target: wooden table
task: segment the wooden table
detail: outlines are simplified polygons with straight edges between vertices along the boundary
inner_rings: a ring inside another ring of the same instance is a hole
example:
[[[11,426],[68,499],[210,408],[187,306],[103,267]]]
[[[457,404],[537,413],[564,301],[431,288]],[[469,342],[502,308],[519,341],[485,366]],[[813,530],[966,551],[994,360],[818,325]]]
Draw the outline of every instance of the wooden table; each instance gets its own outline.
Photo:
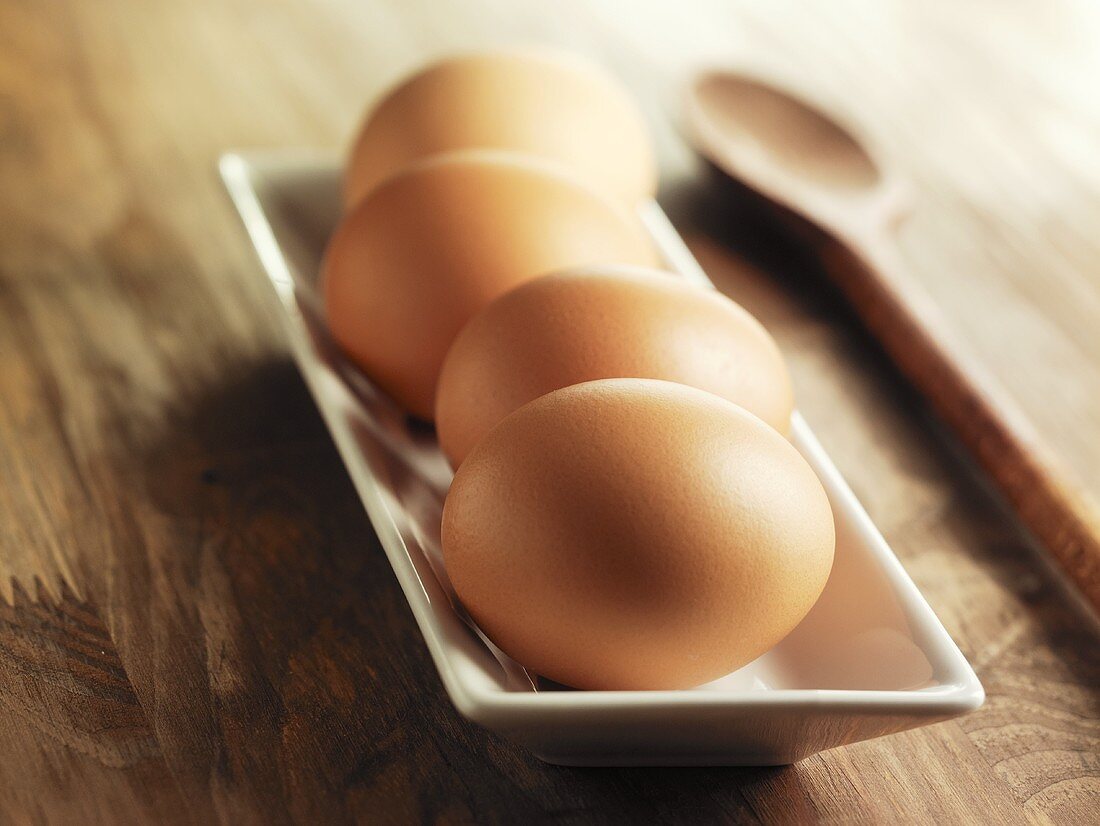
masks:
[[[876,126],[920,184],[923,200],[906,245],[931,289],[1018,394],[1052,448],[1077,469],[1085,494],[1100,487],[1100,315],[1096,273],[1100,167],[1068,165],[1096,154],[1098,15],[1085,4],[739,3],[661,4],[476,2],[104,2],[0,0],[0,733],[0,822],[528,821],[763,821],[1084,822],[1100,811],[1100,637],[1095,619],[1062,583],[829,289],[817,263],[768,219],[704,179],[668,121],[684,71],[697,62],[735,56],[809,80]],[[448,702],[381,550],[262,299],[267,287],[213,170],[218,153],[233,147],[339,146],[369,97],[431,52],[519,38],[562,43],[597,56],[632,85],[647,105],[663,154],[667,198],[710,274],[770,326],[792,362],[801,408],[985,684],[989,697],[983,709],[960,720],[827,753],[783,769],[577,770],[549,767],[461,719]]]

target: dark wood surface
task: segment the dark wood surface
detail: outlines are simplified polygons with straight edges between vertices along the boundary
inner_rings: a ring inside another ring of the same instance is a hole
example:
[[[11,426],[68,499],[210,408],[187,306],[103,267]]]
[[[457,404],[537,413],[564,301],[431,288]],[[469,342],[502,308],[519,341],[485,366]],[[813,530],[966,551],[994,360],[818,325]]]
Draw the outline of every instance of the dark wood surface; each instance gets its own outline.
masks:
[[[769,325],[791,360],[801,408],[987,687],[987,705],[963,719],[831,752],[780,769],[584,770],[551,767],[462,720],[448,703],[390,569],[264,303],[266,285],[213,169],[218,153],[232,147],[337,146],[357,121],[365,101],[394,75],[434,51],[514,36],[559,42],[599,55],[645,97],[655,118],[673,101],[675,69],[711,51],[804,36],[818,46],[798,53],[832,83],[854,71],[855,44],[965,31],[950,3],[919,13],[909,4],[821,12],[779,3],[665,12],[640,6],[624,17],[613,3],[536,4],[521,13],[508,3],[87,2],[0,0],[0,822],[303,822],[744,821],[1089,822],[1100,804],[1100,638],[1095,619],[1066,587],[829,289],[817,260],[745,200],[700,176],[670,129],[656,120],[671,196],[694,249],[714,279]],[[1010,40],[1032,34],[1064,63],[1066,22],[1032,26],[1033,3],[997,17]],[[998,157],[935,197],[965,213],[968,181],[996,179]],[[941,36],[938,48],[952,68],[966,62],[967,41]],[[1065,414],[1086,453],[1090,408],[1078,405]],[[888,71],[867,99],[886,108]],[[1021,253],[1042,260],[1042,247],[1031,237]],[[805,33],[827,25],[834,47]]]

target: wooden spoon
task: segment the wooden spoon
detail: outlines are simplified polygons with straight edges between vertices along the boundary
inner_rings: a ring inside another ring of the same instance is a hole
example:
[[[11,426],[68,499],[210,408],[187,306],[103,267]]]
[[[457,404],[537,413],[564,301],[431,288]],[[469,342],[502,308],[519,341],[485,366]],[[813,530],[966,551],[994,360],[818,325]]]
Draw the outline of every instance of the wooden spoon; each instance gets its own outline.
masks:
[[[1096,608],[1100,608],[1100,517],[1072,488],[1058,464],[1041,446],[1039,436],[1011,398],[949,329],[940,311],[916,280],[908,276],[896,242],[897,227],[908,211],[908,183],[850,130],[809,102],[764,80],[740,73],[713,71],[698,76],[689,90],[686,118],[693,142],[717,167],[794,216],[809,222],[831,239],[825,246],[828,271],[882,347],[969,449],[1030,530],[1047,547]]]

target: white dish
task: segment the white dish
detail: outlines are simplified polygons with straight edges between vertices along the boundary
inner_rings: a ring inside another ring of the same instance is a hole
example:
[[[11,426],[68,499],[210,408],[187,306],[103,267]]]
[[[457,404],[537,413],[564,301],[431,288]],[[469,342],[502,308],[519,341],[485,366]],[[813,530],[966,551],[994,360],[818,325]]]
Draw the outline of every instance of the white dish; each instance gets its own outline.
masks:
[[[323,325],[315,288],[323,247],[340,214],[338,165],[330,155],[289,152],[223,156],[220,170],[272,284],[293,354],[328,426],[397,577],[452,701],[464,716],[528,748],[547,762],[576,765],[770,765],[791,763],[822,750],[951,718],[980,706],[985,696],[976,676],[799,415],[794,418],[792,440],[818,473],[832,501],[837,527],[836,564],[822,598],[795,631],[765,655],[731,675],[697,689],[678,691],[598,692],[566,690],[535,680],[484,641],[455,609],[439,556],[439,517],[451,474],[429,430],[411,429],[390,402],[342,360]],[[643,208],[643,218],[672,267],[689,279],[710,283],[655,202]]]

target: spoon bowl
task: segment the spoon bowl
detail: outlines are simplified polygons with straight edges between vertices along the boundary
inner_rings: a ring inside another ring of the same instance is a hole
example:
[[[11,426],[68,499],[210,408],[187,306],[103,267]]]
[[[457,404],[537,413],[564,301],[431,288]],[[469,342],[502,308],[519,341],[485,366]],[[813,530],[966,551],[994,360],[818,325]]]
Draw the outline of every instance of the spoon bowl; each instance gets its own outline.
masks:
[[[783,167],[804,180],[843,190],[864,191],[881,185],[882,173],[877,162],[849,131],[811,104],[753,78],[721,72],[704,74],[696,83],[693,91],[699,110],[706,113],[725,140],[739,144],[741,151],[767,156],[770,162]]]
[[[876,231],[894,223],[905,212],[899,179],[852,130],[809,100],[757,77],[728,71],[708,71],[696,78],[688,93],[687,122],[698,145],[720,168],[773,200],[834,234],[845,235],[864,230]]]

